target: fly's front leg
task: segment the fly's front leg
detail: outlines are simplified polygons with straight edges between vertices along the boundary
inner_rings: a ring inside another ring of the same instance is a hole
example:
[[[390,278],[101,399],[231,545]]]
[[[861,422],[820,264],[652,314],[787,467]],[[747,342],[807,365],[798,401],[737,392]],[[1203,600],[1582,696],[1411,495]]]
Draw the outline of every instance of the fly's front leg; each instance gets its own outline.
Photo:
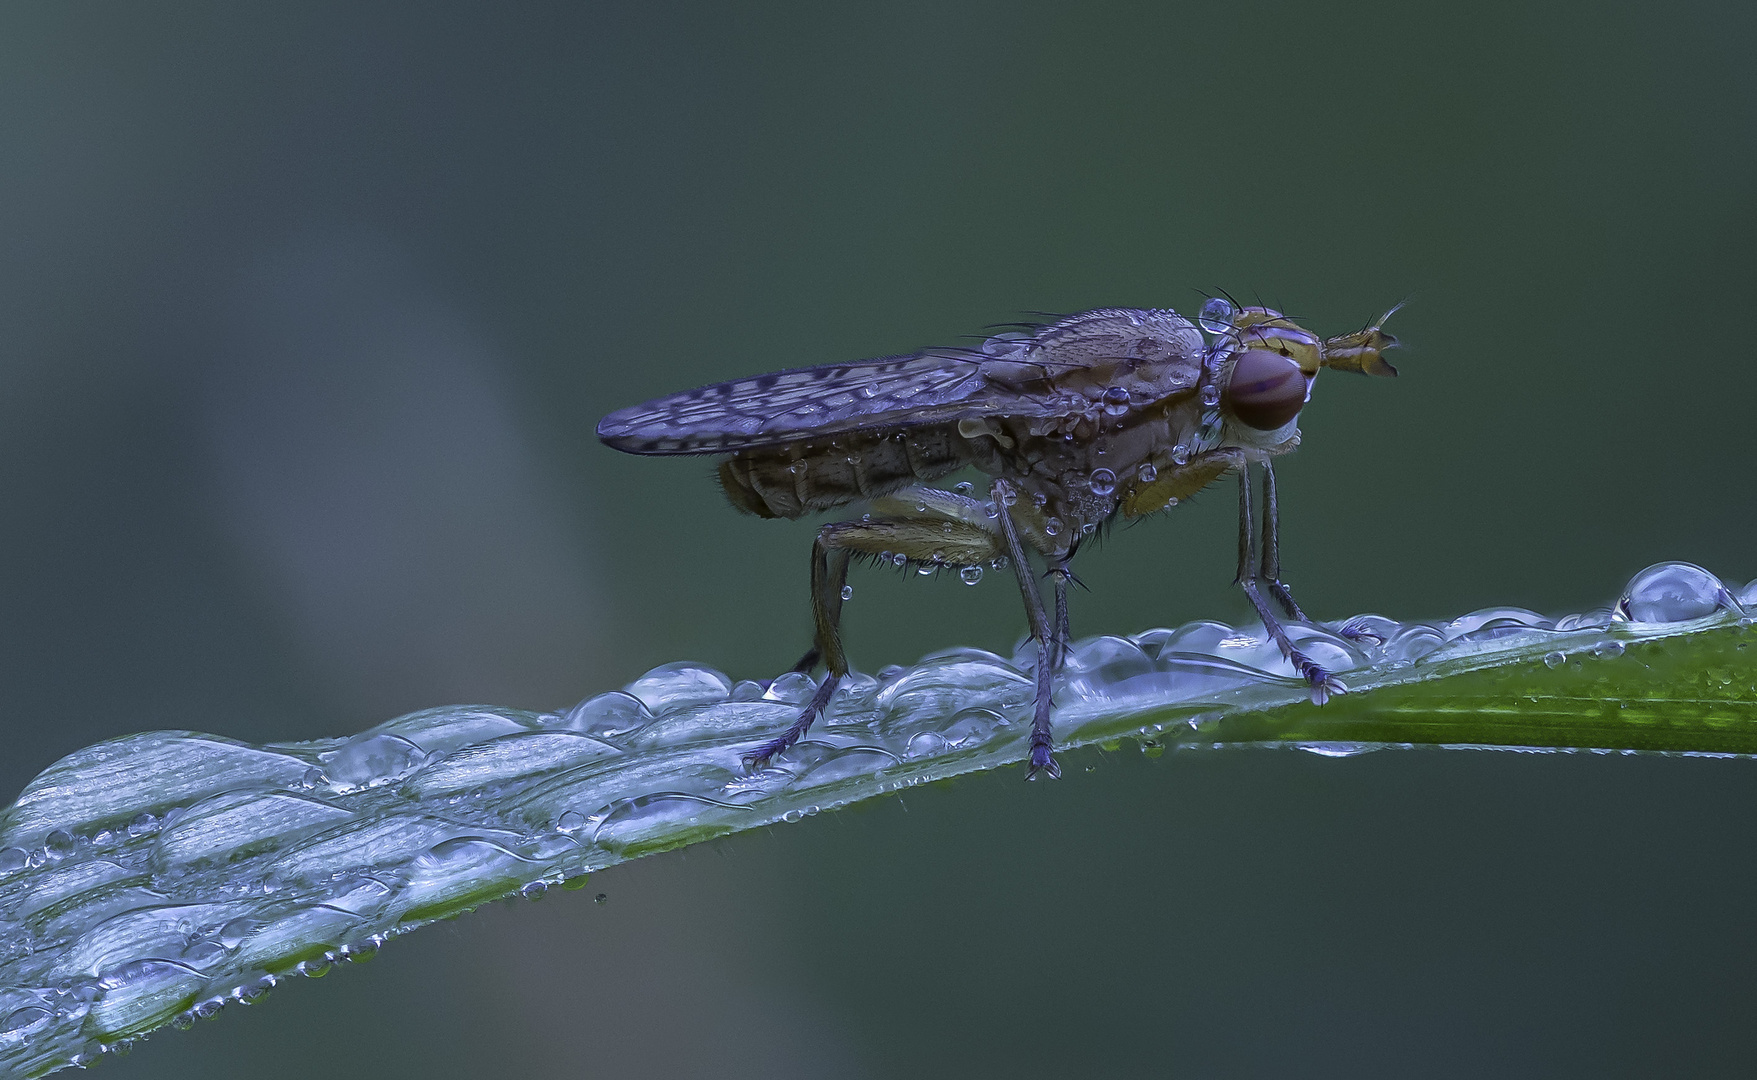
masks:
[[[1263,465],[1263,513],[1261,578],[1272,597],[1278,601],[1290,617],[1301,622],[1311,622],[1294,599],[1289,588],[1280,580],[1279,544],[1278,537],[1279,525],[1278,504],[1273,464],[1266,461]]]
[[[1332,674],[1299,651],[1288,637],[1278,618],[1262,595],[1260,587],[1264,569],[1258,562],[1251,492],[1249,462],[1240,465],[1240,505],[1239,567],[1236,582],[1244,591],[1264,624],[1265,629],[1289,661],[1311,688],[1311,696],[1314,704],[1323,705],[1330,695],[1345,692],[1345,687]],[[1271,547],[1266,526],[1264,542],[1265,552]]]
[[[1032,732],[1030,740],[1030,765],[1027,779],[1034,779],[1041,771],[1054,780],[1060,777],[1059,765],[1053,756],[1053,735],[1050,721],[1055,670],[1059,660],[1058,651],[1037,584],[1008,505],[1014,496],[1011,486],[1003,480],[996,480],[990,491],[998,511],[997,521],[1022,592],[1032,635],[1039,645]]]
[[[814,646],[793,670],[808,673],[820,657],[826,665],[826,674],[813,696],[797,718],[782,735],[764,744],[746,758],[747,768],[765,767],[770,759],[795,744],[823,712],[848,668],[840,637],[839,623],[850,557],[849,550],[833,545],[833,526],[825,526],[814,540],[811,575],[811,591],[814,626]]]
[[[1282,581],[1279,557],[1279,523],[1277,489],[1273,466],[1270,462],[1264,462],[1262,490],[1264,511],[1261,576],[1271,596],[1278,601],[1291,618],[1306,623],[1312,622],[1295,601],[1288,586]],[[1376,634],[1356,627],[1351,623],[1343,625],[1338,632],[1341,636],[1354,641],[1383,641]]]

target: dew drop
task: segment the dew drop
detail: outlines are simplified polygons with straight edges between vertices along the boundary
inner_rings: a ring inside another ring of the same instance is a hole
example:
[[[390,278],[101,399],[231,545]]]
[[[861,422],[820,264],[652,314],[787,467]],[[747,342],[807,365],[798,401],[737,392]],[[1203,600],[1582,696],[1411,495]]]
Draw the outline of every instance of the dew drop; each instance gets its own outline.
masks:
[[[1641,623],[1679,622],[1705,617],[1724,607],[1730,598],[1721,581],[1700,566],[1681,562],[1668,562],[1649,567],[1633,578],[1617,608],[1618,614],[1630,621]]]
[[[905,566],[907,562],[907,557],[902,553],[897,553],[892,556],[892,564],[896,567],[901,568]]]
[[[1089,487],[1094,494],[1104,498],[1115,492],[1116,484],[1116,474],[1109,468],[1098,468],[1091,473],[1089,479]]]
[[[1063,524],[1059,518],[1051,517],[1046,520],[1043,530],[1045,534],[1052,537],[1060,534],[1063,530]]]
[[[58,861],[65,858],[73,852],[75,846],[73,838],[66,830],[56,829],[48,834],[45,840],[44,851],[50,862]]]
[[[607,902],[608,898],[607,893],[602,893],[602,892],[595,895],[594,902],[598,904],[603,904]]]
[[[1113,386],[1106,390],[1103,396],[1102,410],[1106,415],[1114,417],[1121,416],[1128,412],[1130,403],[1130,393],[1125,387]]]
[[[935,567],[931,564],[922,564],[916,569],[919,576],[931,576],[935,571]]]
[[[1171,456],[1174,464],[1181,466],[1187,464],[1191,456],[1189,447],[1185,444],[1179,443],[1172,449]]]
[[[25,869],[29,864],[29,855],[24,849],[16,847],[0,848],[0,874],[9,874]]]
[[[1546,666],[1553,669],[1562,665],[1566,659],[1563,653],[1559,651],[1552,651],[1543,656],[1543,661]]]
[[[1625,651],[1625,647],[1621,641],[1611,640],[1600,643],[1592,649],[1593,656],[1604,658],[1613,658],[1622,655]]]
[[[1137,474],[1140,482],[1145,483],[1153,483],[1158,478],[1158,472],[1155,466],[1149,463],[1145,463],[1140,466]]]
[[[1225,334],[1233,329],[1233,322],[1236,312],[1232,303],[1223,298],[1215,297],[1204,302],[1198,316],[1198,322],[1202,329],[1211,335]]]
[[[962,495],[968,496],[972,494],[974,490],[974,485],[969,482],[960,482],[954,486],[953,491]]]
[[[1200,398],[1203,405],[1211,407],[1219,404],[1220,394],[1219,387],[1211,383],[1204,386],[1200,393]]]
[[[840,591],[841,598],[845,601],[851,600],[854,593],[854,588],[850,585],[844,585]]]
[[[976,585],[981,579],[984,573],[982,568],[978,566],[966,566],[960,570],[959,575],[964,584],[969,585]]]

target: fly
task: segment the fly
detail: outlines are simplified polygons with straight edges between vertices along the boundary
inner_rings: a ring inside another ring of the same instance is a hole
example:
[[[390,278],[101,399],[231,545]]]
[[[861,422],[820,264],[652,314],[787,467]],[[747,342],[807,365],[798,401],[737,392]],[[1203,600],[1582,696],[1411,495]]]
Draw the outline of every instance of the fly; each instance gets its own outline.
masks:
[[[1270,600],[1292,620],[1309,621],[1280,577],[1277,504],[1272,459],[1299,446],[1298,417],[1321,367],[1386,377],[1397,374],[1382,354],[1399,343],[1381,329],[1393,310],[1362,330],[1324,340],[1274,310],[1214,299],[1203,305],[1196,324],[1170,309],[1101,308],[989,338],[977,349],[952,348],[777,372],[685,391],[612,413],[598,424],[597,435],[612,448],[643,455],[721,455],[719,482],[735,509],[761,517],[791,519],[864,501],[872,512],[819,529],[810,563],[814,643],[793,670],[809,673],[822,663],[827,674],[793,724],[748,757],[749,767],[761,767],[796,743],[825,709],[848,667],[838,627],[851,558],[888,558],[926,570],[1012,566],[1023,596],[1031,635],[1039,644],[1028,775],[1059,776],[1050,724],[1053,680],[1067,652],[1069,564],[1085,538],[1116,516],[1136,518],[1175,506],[1230,472],[1240,477],[1238,584],[1319,705],[1345,687],[1294,646]],[[991,477],[985,501],[931,485],[968,466]],[[1047,606],[1029,559],[1034,553],[1047,567],[1053,606]],[[1256,522],[1251,473],[1261,468],[1262,521]]]

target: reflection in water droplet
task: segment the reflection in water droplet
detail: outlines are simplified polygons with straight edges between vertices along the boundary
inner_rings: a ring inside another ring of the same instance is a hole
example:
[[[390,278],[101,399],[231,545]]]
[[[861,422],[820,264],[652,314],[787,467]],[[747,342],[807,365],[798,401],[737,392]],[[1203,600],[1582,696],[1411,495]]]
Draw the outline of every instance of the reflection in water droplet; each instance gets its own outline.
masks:
[[[983,571],[981,567],[977,566],[966,566],[960,570],[959,575],[961,580],[967,585],[975,585],[982,579]]]
[[[892,564],[896,567],[900,568],[906,565],[907,561],[907,556],[901,553],[893,554],[892,560]]]
[[[852,599],[854,592],[852,585],[844,585],[840,593],[842,600],[847,601]]]
[[[1095,470],[1090,474],[1089,481],[1090,488],[1094,494],[1104,498],[1115,492],[1116,482],[1116,474],[1109,468],[1100,468]]]
[[[1137,475],[1140,482],[1145,483],[1153,483],[1158,477],[1158,472],[1155,466],[1150,463],[1144,463],[1139,467]]]
[[[1063,530],[1063,525],[1059,518],[1051,517],[1046,520],[1043,530],[1045,534],[1052,537],[1060,534]]]
[[[1179,443],[1172,449],[1171,456],[1174,464],[1181,466],[1187,464],[1190,459],[1191,453],[1189,448],[1186,444]]]
[[[1546,666],[1553,669],[1562,665],[1566,659],[1563,653],[1559,651],[1551,651],[1543,656],[1543,661]]]
[[[1220,391],[1217,385],[1210,383],[1203,386],[1200,395],[1200,399],[1203,405],[1211,407],[1218,404],[1220,397]]]

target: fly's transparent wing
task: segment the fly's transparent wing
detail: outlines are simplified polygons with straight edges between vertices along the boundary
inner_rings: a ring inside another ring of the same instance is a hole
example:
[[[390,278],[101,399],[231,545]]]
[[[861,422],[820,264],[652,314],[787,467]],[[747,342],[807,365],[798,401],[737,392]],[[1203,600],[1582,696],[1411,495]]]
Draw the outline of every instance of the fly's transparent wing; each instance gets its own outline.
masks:
[[[1049,416],[1068,411],[1071,394],[1080,394],[1102,372],[1151,368],[1170,389],[1194,385],[1194,365],[1200,362],[1201,338],[1189,323],[1173,312],[1104,309],[1069,317],[1030,334],[1000,335],[977,349],[934,349],[907,355],[789,370],[725,382],[675,394],[609,414],[597,427],[599,438],[614,448],[637,454],[701,454],[779,445],[851,431],[922,425],[978,416]]]

